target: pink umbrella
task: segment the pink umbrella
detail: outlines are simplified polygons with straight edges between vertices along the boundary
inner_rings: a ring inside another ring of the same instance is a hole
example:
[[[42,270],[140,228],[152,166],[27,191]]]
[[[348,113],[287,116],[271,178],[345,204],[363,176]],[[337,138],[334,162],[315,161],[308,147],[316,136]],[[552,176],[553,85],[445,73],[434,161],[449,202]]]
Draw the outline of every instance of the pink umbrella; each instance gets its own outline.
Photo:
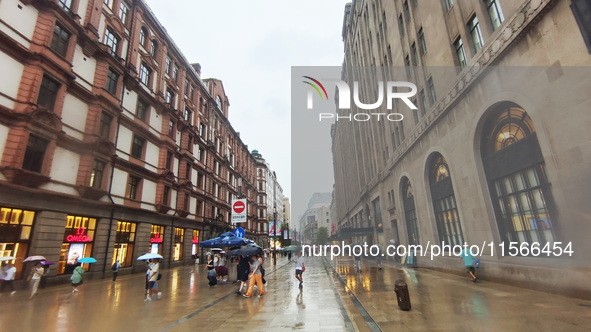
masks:
[[[41,261],[40,264],[46,266],[55,264],[55,262],[51,261]]]

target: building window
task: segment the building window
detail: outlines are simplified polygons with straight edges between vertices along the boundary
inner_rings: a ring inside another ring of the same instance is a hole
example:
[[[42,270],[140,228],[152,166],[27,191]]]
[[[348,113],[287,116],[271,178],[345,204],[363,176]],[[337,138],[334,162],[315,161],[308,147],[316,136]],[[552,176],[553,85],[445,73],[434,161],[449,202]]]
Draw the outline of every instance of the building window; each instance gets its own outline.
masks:
[[[44,74],[41,84],[38,97],[37,104],[42,107],[48,110],[53,110],[58,91],[61,85],[55,80]]]
[[[420,49],[419,48],[421,56],[422,55],[426,54],[427,50],[426,42],[423,28],[421,27],[418,32],[419,45]]]
[[[162,203],[164,206],[170,206],[170,192],[171,188],[168,186],[164,186],[163,190],[163,194]]]
[[[112,94],[115,95],[117,91],[117,84],[119,77],[119,76],[113,69],[109,68],[107,77],[106,90]]]
[[[186,168],[185,177],[187,180],[191,180],[191,174],[192,168],[191,163],[187,162],[186,164]]]
[[[414,63],[415,66],[418,66],[419,64],[419,59],[417,50],[415,41],[413,42],[411,46],[411,50]]]
[[[34,135],[30,135],[25,153],[22,167],[23,169],[35,172],[41,172],[44,160],[45,154],[49,141],[41,138]]]
[[[151,43],[151,54],[153,58],[156,58],[158,50],[158,44],[156,40],[152,40]]]
[[[175,137],[175,121],[171,120],[169,120],[168,136],[174,139]]]
[[[169,56],[167,56],[165,60],[165,73],[169,75],[170,75],[171,64],[171,60]]]
[[[139,41],[140,45],[144,46],[144,47],[146,46],[146,42],[148,34],[148,32],[146,28],[142,27],[140,31]]]
[[[136,224],[129,222],[117,221],[117,225],[115,241],[113,255],[112,264],[119,260],[120,264],[124,267],[131,267],[134,262],[134,247],[136,231]]]
[[[496,0],[485,0],[486,5],[493,28],[493,30],[495,30],[501,25],[504,20],[503,14],[500,7],[497,2]]]
[[[432,77],[429,77],[428,81],[427,81],[429,92],[430,102],[432,105],[435,104],[435,103],[437,99],[434,85]]]
[[[63,57],[65,58],[68,47],[69,41],[71,34],[64,28],[59,24],[56,23],[54,27],[53,33],[53,37],[51,43],[51,49]]]
[[[194,139],[192,135],[188,135],[188,137],[187,150],[191,153],[193,153],[193,143]]]
[[[150,78],[151,74],[151,69],[144,63],[143,62],[140,66],[140,79],[141,83],[148,87],[149,87]]]
[[[468,28],[469,28],[473,43],[473,45],[475,52],[478,52],[482,47],[484,43],[483,40],[481,30],[480,28],[478,19],[476,15],[474,15],[470,20],[468,24]]]
[[[448,11],[453,7],[453,2],[454,4],[453,0],[443,0],[445,10]]]
[[[35,216],[36,212],[27,210],[16,209],[0,206],[0,234],[2,234],[0,241],[0,257],[12,256],[13,257],[26,257],[30,243],[31,233],[32,228],[35,221]],[[14,265],[17,269],[15,279],[18,280],[25,276],[25,267],[21,259],[12,261]]]
[[[173,257],[173,261],[179,261],[183,259],[183,252],[184,232],[185,230],[181,228],[176,228],[175,226],[174,235]]]
[[[90,186],[94,188],[100,189],[101,188],[103,176],[106,164],[107,163],[97,160],[95,160],[94,166],[91,175],[90,182]]]
[[[175,82],[177,82],[178,78],[178,75],[179,69],[175,63],[173,67],[172,77]]]
[[[201,123],[199,126],[199,136],[203,138],[205,138],[206,132],[206,128],[205,124]]]
[[[188,122],[190,125],[191,123],[192,115],[192,111],[190,109],[186,108],[185,111],[184,116],[184,120]]]
[[[539,243],[541,247],[552,243],[556,240],[553,231],[555,222],[554,213],[554,204],[550,185],[546,177],[545,162],[539,144],[533,123],[527,112],[515,104],[508,102],[499,105],[497,110],[490,115],[485,124],[481,140],[481,152],[487,180],[497,223],[501,237],[501,241],[524,243]]]
[[[131,154],[134,158],[141,159],[143,150],[145,143],[145,139],[140,137],[136,135],[133,139]]]
[[[411,79],[410,78],[412,77],[411,70],[411,63],[410,56],[407,54],[405,57],[405,67],[407,78]]]
[[[109,51],[111,55],[116,56],[117,56],[117,49],[119,42],[120,38],[109,28],[108,27],[105,31],[104,42],[105,45],[109,46]]]
[[[119,17],[125,26],[128,22],[127,21],[129,15],[130,7],[125,1],[121,1],[120,4]]]
[[[456,55],[457,60],[460,67],[465,67],[467,63],[466,62],[466,58],[461,37],[459,37],[455,40],[454,45],[454,47]]]
[[[138,198],[138,191],[141,179],[141,178],[134,176],[130,175],[128,179],[126,195],[126,198],[134,200]]]
[[[428,107],[425,91],[422,89],[421,89],[419,94],[420,110],[420,111],[423,116],[427,113]]]
[[[406,20],[407,24],[409,23],[410,19],[410,11],[408,1],[404,1],[403,6],[404,13],[404,17]]]
[[[402,14],[400,14],[398,18],[398,22],[400,35],[402,38],[405,34],[404,20]]]
[[[112,10],[113,9],[114,1],[115,0],[104,0],[104,4],[110,9]]]
[[[462,229],[456,204],[455,196],[451,180],[449,168],[447,162],[441,154],[437,153],[431,157],[429,169],[430,189],[433,202],[436,223],[440,241],[452,246],[457,245],[462,245],[464,241]]]
[[[106,140],[109,140],[110,136],[111,126],[113,118],[113,116],[105,111],[103,111],[101,115],[99,134],[100,137]]]
[[[140,120],[145,121],[146,121],[149,109],[149,104],[143,100],[138,98],[138,102],[136,111],[136,115]]]
[[[174,101],[174,94],[171,90],[167,90],[166,92],[165,101],[168,104],[172,104]]]
[[[65,10],[67,12],[71,12],[72,0],[59,0],[58,2],[59,6]]]
[[[203,148],[199,147],[197,156],[197,160],[201,162],[205,162],[204,161],[205,154]]]
[[[165,168],[171,171],[172,171],[173,163],[173,153],[171,151],[167,151],[166,160]]]
[[[202,173],[198,173],[197,186],[198,188],[203,189],[204,187],[204,175]]]
[[[406,176],[402,180],[402,188],[403,203],[407,228],[408,239],[409,245],[418,245],[420,240],[418,224],[417,216],[414,198],[414,194],[413,189],[409,180]]]

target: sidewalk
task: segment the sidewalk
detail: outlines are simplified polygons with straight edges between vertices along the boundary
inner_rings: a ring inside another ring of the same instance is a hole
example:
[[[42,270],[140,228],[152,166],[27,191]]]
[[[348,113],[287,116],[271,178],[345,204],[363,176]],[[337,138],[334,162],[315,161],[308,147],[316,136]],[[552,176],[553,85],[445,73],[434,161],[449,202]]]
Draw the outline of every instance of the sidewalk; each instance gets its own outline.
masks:
[[[208,287],[205,266],[201,266],[197,272],[192,273],[192,265],[162,271],[163,277],[159,282],[162,299],[144,303],[144,274],[120,276],[114,284],[110,279],[88,281],[79,288],[79,293],[72,293],[69,285],[42,288],[33,299],[27,300],[31,290],[20,290],[14,295],[3,294],[0,298],[4,308],[0,312],[0,320],[4,331],[147,331],[231,331],[235,330],[260,331],[355,331],[334,287],[334,282],[320,258],[307,260],[307,268],[304,274],[304,288],[300,293],[294,274],[295,265],[287,262],[286,258],[280,257],[275,268],[269,258],[265,264],[268,288],[264,298],[245,298],[235,294],[239,285],[231,282],[221,283],[214,287]],[[236,280],[235,272],[230,278]]]
[[[344,282],[351,297],[360,303],[369,316],[365,322],[374,323],[383,331],[569,331],[591,331],[591,302],[573,298],[484,281],[474,284],[466,277],[434,271],[428,269],[400,268],[391,264],[384,265],[382,271],[378,269],[373,261],[363,261],[362,273],[356,273],[353,268],[353,259],[342,257],[332,263],[340,279]],[[396,279],[403,279],[408,285],[412,307],[411,311],[403,311],[398,308],[394,286]],[[371,326],[358,325],[361,330],[370,330]]]

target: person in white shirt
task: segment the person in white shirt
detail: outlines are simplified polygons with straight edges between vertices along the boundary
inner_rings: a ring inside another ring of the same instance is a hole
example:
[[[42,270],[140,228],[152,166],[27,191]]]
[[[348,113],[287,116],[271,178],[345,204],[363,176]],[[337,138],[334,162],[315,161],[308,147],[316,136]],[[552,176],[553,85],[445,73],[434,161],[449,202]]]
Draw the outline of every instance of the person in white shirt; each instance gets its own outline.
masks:
[[[0,293],[2,293],[6,287],[9,287],[12,291],[11,290],[11,295],[15,294],[16,292],[13,283],[15,277],[16,271],[16,267],[10,262],[8,262],[6,266],[4,268],[3,278],[3,282],[1,286],[0,287]]]
[[[37,292],[41,277],[44,274],[45,270],[41,264],[40,263],[36,263],[33,269],[32,269],[28,279],[29,280],[31,281],[31,294],[29,298],[30,300]]]
[[[296,278],[299,282],[299,288],[303,288],[303,273],[305,269],[304,259],[302,255],[301,251],[297,253],[296,263],[296,267],[295,274]]]
[[[158,259],[154,259],[150,271],[149,270],[147,281],[148,279],[148,291],[146,300],[151,302],[151,296],[152,294],[156,294],[158,299],[160,299],[162,294],[158,290],[157,283],[159,272],[159,264],[160,260]]]

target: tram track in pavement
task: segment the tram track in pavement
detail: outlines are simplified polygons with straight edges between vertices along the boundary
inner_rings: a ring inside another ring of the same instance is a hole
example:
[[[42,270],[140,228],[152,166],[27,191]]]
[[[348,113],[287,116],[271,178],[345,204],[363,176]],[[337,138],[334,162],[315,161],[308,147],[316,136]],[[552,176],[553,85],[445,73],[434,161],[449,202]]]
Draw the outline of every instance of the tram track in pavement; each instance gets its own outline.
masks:
[[[383,331],[373,317],[369,313],[360,301],[352,290],[347,287],[345,281],[332,265],[328,262],[326,257],[323,257],[322,259],[328,274],[329,269],[333,273],[333,277],[337,279],[344,290],[349,296],[349,300],[350,299],[361,316],[369,329],[373,332],[381,332]],[[336,290],[336,284],[334,289],[337,297],[340,299],[340,297]],[[341,310],[345,310],[344,305],[343,305]],[[342,305],[342,301],[340,304]]]

